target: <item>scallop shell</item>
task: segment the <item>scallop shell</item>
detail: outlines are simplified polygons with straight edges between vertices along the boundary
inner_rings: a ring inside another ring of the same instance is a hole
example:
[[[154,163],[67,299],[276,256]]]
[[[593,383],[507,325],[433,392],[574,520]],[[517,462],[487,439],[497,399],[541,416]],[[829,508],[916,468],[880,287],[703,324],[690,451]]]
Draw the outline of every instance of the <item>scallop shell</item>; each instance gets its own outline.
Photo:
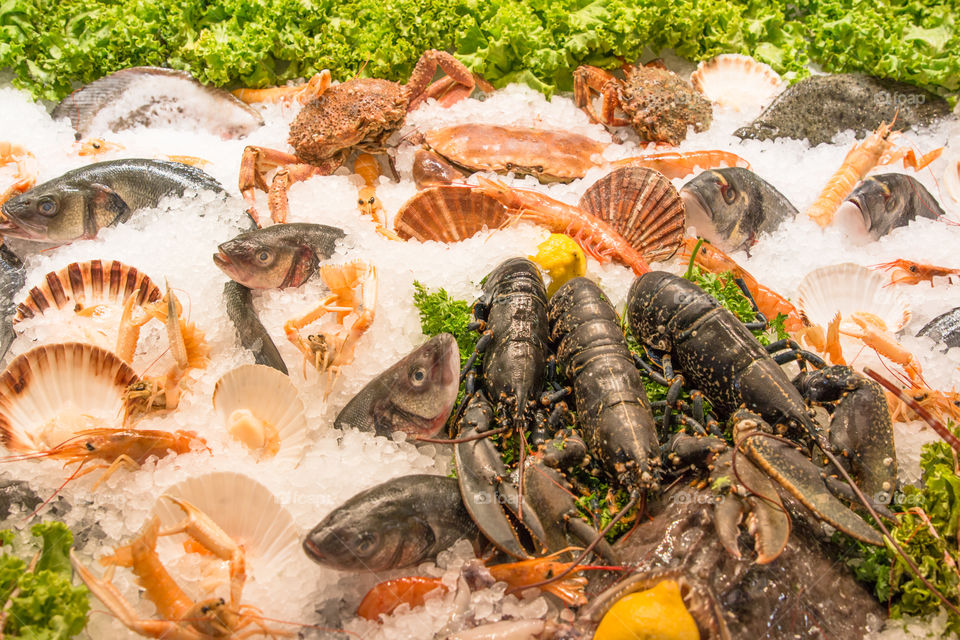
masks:
[[[249,476],[234,472],[215,472],[186,479],[166,490],[164,494],[186,500],[205,514],[236,542],[243,545],[248,563],[248,579],[264,580],[268,577],[261,572],[279,573],[288,562],[299,561],[301,555],[298,530],[291,515],[269,489]],[[177,504],[169,500],[159,499],[153,509],[153,515],[160,517],[162,528],[169,528],[183,521],[186,515]]]
[[[50,308],[61,309],[73,302],[76,311],[101,303],[123,304],[131,294],[136,294],[137,305],[162,299],[162,293],[149,277],[132,267],[118,261],[110,261],[104,266],[100,259],[72,264],[58,271],[48,273],[41,284],[31,289],[26,299],[18,305],[14,323],[43,314]]]
[[[783,88],[783,81],[771,67],[748,56],[740,54],[721,54],[707,61],[701,61],[691,77],[691,83],[695,89],[699,91],[716,104],[738,110],[762,107],[766,106]]]
[[[114,354],[99,347],[81,343],[61,343],[40,346],[15,358],[0,376],[0,438],[8,449],[22,451],[42,450],[63,442],[74,432],[91,427],[118,426],[122,419],[123,396],[128,386],[139,380],[134,371]]]
[[[960,153],[954,153],[946,158],[946,167],[944,172],[943,181],[946,192],[953,201],[960,204]]]
[[[797,306],[804,321],[825,327],[839,311],[842,315],[844,328],[852,325],[852,330],[859,331],[857,326],[848,323],[853,312],[865,312],[873,314],[883,320],[889,331],[896,331],[905,326],[912,315],[905,300],[894,288],[884,286],[889,282],[882,274],[853,263],[844,263],[819,268],[806,275],[799,285]]]
[[[481,193],[475,188],[459,185],[446,185],[424,189],[411,198],[401,207],[394,220],[394,229],[401,238],[425,241],[432,240],[449,243],[466,239],[485,229],[496,229],[507,223],[510,219],[504,206],[492,197]]]
[[[217,381],[213,394],[213,406],[226,427],[230,417],[235,411],[246,409],[259,419],[273,426],[277,430],[280,446],[277,456],[300,458],[307,441],[307,427],[303,404],[295,387],[288,376],[271,367],[257,364],[248,364],[236,368],[228,372]],[[258,453],[264,458],[273,457],[268,451],[262,450]]]
[[[685,227],[684,205],[681,196],[670,180],[655,170],[639,167],[624,167],[615,170],[592,185],[583,195],[579,203],[580,208],[610,224],[637,250],[649,261],[665,260],[675,254],[682,244]]]

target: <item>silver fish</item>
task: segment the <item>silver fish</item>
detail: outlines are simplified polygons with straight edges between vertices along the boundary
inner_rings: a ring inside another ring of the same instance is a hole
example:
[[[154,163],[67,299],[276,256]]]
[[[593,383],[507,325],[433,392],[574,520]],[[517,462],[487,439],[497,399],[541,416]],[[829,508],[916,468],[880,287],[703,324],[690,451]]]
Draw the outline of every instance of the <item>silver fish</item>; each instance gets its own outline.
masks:
[[[264,124],[260,114],[227,91],[199,84],[188,72],[156,67],[135,67],[118,71],[97,80],[75,91],[64,99],[53,111],[54,119],[69,118],[80,138],[105,131],[118,131],[138,126],[153,126],[162,125],[208,132],[230,139],[244,136]]]
[[[234,281],[229,281],[224,285],[223,297],[228,316],[233,323],[237,331],[241,345],[253,353],[256,363],[272,367],[283,373],[288,374],[287,368],[277,348],[258,317],[252,303],[252,297],[250,289]]]
[[[177,162],[134,158],[95,163],[65,173],[3,203],[2,212],[6,220],[0,223],[0,231],[4,236],[57,244],[68,243],[78,239],[95,237],[99,229],[125,222],[138,209],[157,206],[164,197],[181,195],[188,190],[199,191],[208,190],[223,193],[224,189],[215,179],[197,168]],[[256,225],[247,213],[238,214],[237,227],[248,228]]]
[[[340,570],[367,571],[384,571],[414,566],[435,559],[438,553],[448,548],[459,539],[466,538],[478,545],[481,536],[464,506],[456,479],[432,475],[411,475],[393,479],[357,494],[324,518],[305,538],[303,548],[308,557],[320,564]]]
[[[459,352],[455,338],[450,334],[444,333],[435,336],[383,372],[362,388],[338,414],[334,423],[335,428],[354,427],[363,431],[374,431],[379,435],[388,436],[397,430],[413,435],[432,436],[440,431],[453,409],[459,387]]]

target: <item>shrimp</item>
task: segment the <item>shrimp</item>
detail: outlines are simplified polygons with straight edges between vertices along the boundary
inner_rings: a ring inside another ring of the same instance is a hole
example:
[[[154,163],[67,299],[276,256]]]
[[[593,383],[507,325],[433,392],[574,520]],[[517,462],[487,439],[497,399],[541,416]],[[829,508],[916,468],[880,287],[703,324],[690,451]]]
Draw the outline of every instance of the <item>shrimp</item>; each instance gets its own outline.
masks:
[[[953,391],[946,392],[933,389],[923,384],[914,384],[902,391],[908,395],[922,407],[942,421],[951,421],[955,423],[960,423],[960,393]],[[922,419],[920,415],[916,413],[910,405],[900,399],[899,395],[886,391],[892,422]]]
[[[615,161],[611,164],[617,167],[626,166],[641,167],[653,169],[671,179],[682,178],[695,172],[697,168],[706,169],[717,167],[738,167],[750,169],[750,163],[739,156],[730,152],[718,150],[699,150],[695,151],[681,152],[671,151],[654,153]]]
[[[172,410],[177,407],[186,377],[192,370],[207,367],[210,348],[202,331],[193,323],[187,322],[182,316],[182,307],[167,283],[167,293],[160,301],[143,305],[141,316],[133,318],[134,304],[129,298],[125,304],[118,340],[118,350],[122,359],[128,356],[132,358],[139,334],[139,327],[152,319],[157,319],[166,325],[169,347],[175,362],[163,377],[156,378],[146,377],[130,386],[125,395],[125,425],[146,414],[158,410]]]
[[[899,259],[890,262],[873,265],[872,268],[889,270],[891,274],[891,280],[889,284],[905,284],[914,285],[924,281],[930,282],[930,286],[934,287],[933,278],[937,277],[960,276],[960,269],[923,264],[903,259]]]
[[[0,166],[5,166],[9,164],[16,164],[16,171],[13,184],[4,189],[0,188],[0,203],[4,202],[15,194],[22,193],[33,187],[36,181],[38,171],[36,157],[22,146],[8,142],[0,142]]]
[[[830,224],[836,211],[857,185],[877,164],[889,164],[901,158],[906,165],[919,169],[932,162],[941,154],[942,148],[918,157],[913,150],[902,150],[893,148],[892,140],[898,133],[892,131],[893,122],[881,124],[876,131],[860,144],[855,144],[847,154],[839,169],[835,172],[812,205],[807,210],[808,217],[824,228]]]
[[[131,544],[117,549],[112,555],[101,558],[100,562],[108,567],[102,578],[97,578],[79,559],[75,551],[71,549],[71,562],[77,574],[94,595],[130,630],[143,636],[171,640],[208,640],[216,638],[245,638],[258,635],[271,636],[293,636],[297,634],[270,628],[263,623],[258,609],[250,605],[241,605],[237,600],[246,574],[238,574],[231,565],[231,601],[218,597],[195,602],[182,590],[161,562],[156,550],[157,536],[184,531],[219,557],[231,549],[231,564],[235,562],[232,550],[239,548],[242,562],[242,549],[216,523],[198,511],[189,514],[195,522],[167,532],[160,531],[160,519],[155,517],[148,521],[142,532]],[[111,582],[116,567],[130,568],[145,595],[155,606],[162,620],[143,620]]]
[[[79,156],[96,156],[113,151],[117,151],[125,149],[123,145],[111,142],[98,138],[89,138],[81,141],[74,144],[75,153]]]
[[[713,273],[732,272],[735,277],[741,278],[761,313],[768,319],[775,319],[780,313],[786,316],[783,328],[792,334],[804,332],[804,324],[798,311],[794,305],[777,293],[765,286],[758,283],[756,279],[730,257],[712,245],[703,242],[696,254],[695,263],[704,270]],[[685,245],[681,258],[689,260],[699,238],[689,237],[684,239]]]
[[[192,431],[168,431],[102,428],[77,431],[72,437],[49,449],[38,451],[27,443],[14,439],[5,438],[6,446],[11,450],[25,452],[21,454],[0,458],[0,462],[9,462],[31,459],[50,458],[64,461],[64,467],[74,464],[78,465],[70,479],[78,478],[100,469],[106,470],[93,486],[93,491],[122,466],[135,471],[151,456],[164,457],[169,453],[180,454],[190,453],[194,440],[206,447],[206,442]]]
[[[500,182],[479,177],[479,191],[494,198],[509,209],[515,210],[517,218],[547,227],[553,232],[569,235],[589,254],[602,263],[612,258],[629,267],[638,275],[649,272],[650,268],[642,254],[634,248],[609,224],[577,207],[553,199],[537,191],[526,189],[514,189]]]
[[[449,590],[439,577],[408,576],[376,584],[365,596],[358,608],[357,615],[374,621],[381,615],[388,615],[404,603],[412,608],[423,605],[427,595],[435,591],[442,596]],[[557,561],[556,557],[571,550],[565,549],[548,556],[483,567],[479,561],[474,561],[481,571],[488,571],[493,580],[506,583],[513,590],[523,590],[528,585],[538,584],[567,570],[572,563]],[[583,592],[588,582],[584,576],[569,577],[542,585],[541,590],[550,592],[569,606],[581,606],[588,602]],[[577,565],[571,572],[579,572],[587,570],[612,570],[620,567],[612,567]],[[464,572],[476,570],[468,563],[464,568]]]
[[[318,370],[327,371],[332,376],[338,374],[340,367],[353,361],[354,351],[360,338],[371,325],[374,319],[377,294],[377,274],[374,266],[357,261],[346,265],[323,265],[320,269],[320,275],[332,294],[322,300],[317,307],[302,317],[290,320],[284,325],[286,336]],[[300,330],[331,312],[335,314],[334,329],[308,336],[306,340],[300,335]],[[351,314],[356,314],[356,318],[348,327],[344,323]]]
[[[385,237],[395,240],[400,240],[399,236],[387,227],[386,213],[379,199],[376,195],[376,189],[377,181],[380,176],[380,164],[373,155],[366,153],[360,153],[354,161],[354,171],[364,180],[365,186],[361,187],[358,194],[358,205],[362,214],[370,216],[376,224],[377,233]]]
[[[300,104],[305,104],[325,91],[333,80],[329,70],[324,70],[314,75],[308,82],[294,85],[261,89],[242,88],[234,90],[232,94],[245,103],[249,104],[261,102],[270,103],[283,103],[296,102]]]
[[[894,335],[885,329],[881,320],[879,324],[870,316],[855,312],[851,318],[861,329],[860,333],[851,332],[840,330],[842,334],[858,338],[863,341],[865,345],[873,349],[879,354],[901,366],[914,384],[922,381],[922,368],[915,356],[901,346]]]

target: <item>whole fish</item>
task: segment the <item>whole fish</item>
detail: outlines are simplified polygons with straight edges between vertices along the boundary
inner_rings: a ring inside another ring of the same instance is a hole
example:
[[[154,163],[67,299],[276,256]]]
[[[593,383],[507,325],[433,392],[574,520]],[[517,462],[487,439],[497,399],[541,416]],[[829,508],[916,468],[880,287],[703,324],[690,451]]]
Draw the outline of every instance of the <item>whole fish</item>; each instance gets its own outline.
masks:
[[[223,296],[228,316],[233,323],[238,333],[241,345],[251,351],[254,355],[256,363],[272,367],[288,375],[287,368],[277,348],[258,317],[252,303],[252,297],[250,289],[234,281],[229,281],[224,285]]]
[[[928,124],[951,113],[948,103],[941,97],[910,84],[858,74],[828,74],[811,76],[792,85],[783,92],[751,124],[736,131],[737,137],[762,140],[782,138],[806,139],[813,145],[831,142],[837,133],[850,129],[854,130],[858,137],[864,137],[885,122],[895,121],[898,131]]]
[[[454,407],[459,387],[459,350],[455,339],[451,334],[443,333],[432,338],[381,373],[358,392],[338,414],[333,424],[337,428],[354,427],[362,431],[374,431],[379,435],[388,436],[398,430],[412,435],[433,436],[441,430]]]
[[[12,321],[15,314],[17,305],[15,301],[17,293],[23,288],[25,281],[25,271],[21,260],[5,244],[0,246],[0,361],[5,356],[15,337]]]
[[[760,234],[773,232],[782,222],[796,217],[798,211],[777,189],[748,169],[733,167],[702,172],[686,184],[680,191],[686,214],[687,224],[696,227],[698,234],[727,252],[749,248]]]
[[[213,178],[199,169],[185,164],[149,159],[123,159],[97,163],[78,168],[37,186],[3,204],[2,213],[7,219],[0,223],[0,232],[5,236],[49,243],[62,244],[83,238],[94,238],[100,229],[127,221],[133,212],[141,208],[156,207],[164,197],[181,196],[187,190],[224,192],[223,187]],[[239,225],[243,227],[256,226],[246,213],[242,215]]]
[[[393,479],[357,494],[325,517],[306,537],[303,544],[304,551],[314,562],[340,570],[384,571],[409,567],[435,559],[437,555],[462,537],[479,544],[480,534],[463,504],[457,479],[432,475],[411,475]]]
[[[936,317],[930,321],[917,333],[917,337],[928,337],[951,348],[956,347],[960,347],[960,307],[957,307]]]
[[[327,225],[306,223],[286,223],[243,233],[230,240],[219,245],[217,254],[212,257],[218,267],[234,280],[252,289],[283,288],[300,286],[316,272],[320,261],[333,255],[337,241],[346,235],[341,229]]]
[[[262,126],[263,120],[260,114],[227,91],[202,85],[187,72],[155,67],[135,67],[118,71],[97,80],[75,91],[64,99],[53,111],[53,119],[69,118],[80,139],[106,130],[114,132],[139,126],[163,126],[208,132],[227,138],[241,137]]]
[[[894,229],[905,226],[918,217],[936,219],[945,214],[936,200],[919,181],[908,175],[896,173],[869,176],[861,182],[836,212],[835,217],[840,218],[848,216],[857,223],[861,220],[868,234],[876,241]]]

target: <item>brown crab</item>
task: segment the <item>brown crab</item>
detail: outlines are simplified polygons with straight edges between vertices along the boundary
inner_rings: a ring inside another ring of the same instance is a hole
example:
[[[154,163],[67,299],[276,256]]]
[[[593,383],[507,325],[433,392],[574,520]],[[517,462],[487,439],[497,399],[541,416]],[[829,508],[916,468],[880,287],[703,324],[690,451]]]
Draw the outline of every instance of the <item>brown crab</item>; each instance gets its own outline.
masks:
[[[677,145],[685,138],[688,126],[693,125],[696,132],[708,128],[712,118],[712,109],[709,101],[676,74],[663,67],[661,62],[655,61],[645,66],[623,65],[625,79],[621,80],[601,69],[587,65],[579,66],[574,73],[574,93],[577,106],[584,110],[594,121],[610,126],[632,126],[642,140],[661,142]],[[601,95],[601,114],[597,114],[592,101],[594,91]],[[615,111],[619,108],[626,114],[626,118],[615,117]]]
[[[447,52],[429,49],[419,59],[407,84],[372,78],[356,78],[330,87],[330,71],[324,70],[314,84],[316,96],[306,104],[291,124],[289,142],[296,154],[252,146],[245,147],[240,170],[239,189],[250,206],[249,210],[256,220],[254,189],[259,188],[269,193],[268,203],[273,221],[285,221],[287,210],[286,192],[290,184],[317,175],[328,175],[341,166],[353,148],[377,154],[384,151],[386,139],[402,125],[407,113],[429,97],[435,97],[443,104],[451,104],[470,95],[477,81],[464,65]],[[274,167],[279,168],[268,190],[264,174]],[[430,84],[438,66],[449,76]]]

